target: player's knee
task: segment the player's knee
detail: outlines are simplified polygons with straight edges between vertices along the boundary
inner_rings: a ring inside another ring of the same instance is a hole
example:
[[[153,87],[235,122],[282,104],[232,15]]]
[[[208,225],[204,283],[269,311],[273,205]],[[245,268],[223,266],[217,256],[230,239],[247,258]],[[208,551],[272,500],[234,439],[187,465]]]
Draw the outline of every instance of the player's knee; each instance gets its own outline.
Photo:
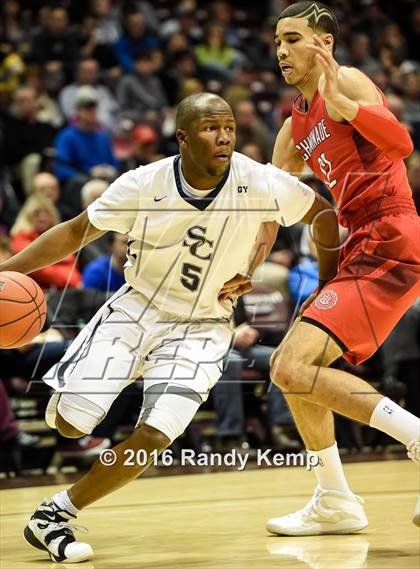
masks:
[[[86,434],[79,430],[68,422],[57,412],[56,419],[56,426],[59,433],[63,436],[69,438],[80,438]]]
[[[285,392],[292,392],[296,387],[298,377],[300,377],[301,373],[302,362],[297,361],[288,350],[281,349],[277,349],[273,354],[270,361],[270,377],[272,382]]]
[[[288,364],[283,367],[279,364],[270,372],[271,381],[284,392],[293,392],[295,385],[296,381],[296,369],[293,373]]]
[[[147,424],[143,424],[136,428],[132,435],[130,437],[130,443],[135,451],[142,449],[149,453],[155,450],[159,452],[163,451],[172,441],[161,431]]]
[[[65,393],[60,396],[56,410],[56,418],[55,423],[58,430],[62,435],[71,438],[77,438],[86,434],[90,434],[105,416],[105,411],[96,404],[82,396],[74,393]]]

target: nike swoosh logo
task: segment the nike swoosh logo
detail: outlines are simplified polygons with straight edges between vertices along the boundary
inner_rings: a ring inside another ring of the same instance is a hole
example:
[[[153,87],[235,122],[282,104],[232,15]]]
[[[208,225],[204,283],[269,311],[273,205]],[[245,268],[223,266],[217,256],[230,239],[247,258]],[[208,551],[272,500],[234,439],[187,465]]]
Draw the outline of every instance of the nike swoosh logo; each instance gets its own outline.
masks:
[[[156,197],[154,197],[154,201],[157,202],[158,202],[166,198],[167,196],[167,195],[160,198]]]
[[[42,511],[42,514],[50,520],[53,521],[55,521],[56,517],[55,514],[51,513],[51,514],[44,511]]]

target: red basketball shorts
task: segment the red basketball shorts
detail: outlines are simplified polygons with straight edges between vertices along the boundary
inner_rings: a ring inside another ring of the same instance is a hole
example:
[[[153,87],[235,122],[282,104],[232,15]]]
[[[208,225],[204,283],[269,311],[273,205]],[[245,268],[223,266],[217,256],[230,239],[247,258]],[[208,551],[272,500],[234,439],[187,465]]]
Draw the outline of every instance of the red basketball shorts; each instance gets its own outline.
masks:
[[[335,278],[326,284],[319,294],[304,313],[302,319],[323,329],[345,350],[343,357],[352,364],[359,364],[371,356],[385,340],[400,319],[420,294],[420,219],[415,213],[387,215],[371,221],[352,233],[342,250],[339,272]]]

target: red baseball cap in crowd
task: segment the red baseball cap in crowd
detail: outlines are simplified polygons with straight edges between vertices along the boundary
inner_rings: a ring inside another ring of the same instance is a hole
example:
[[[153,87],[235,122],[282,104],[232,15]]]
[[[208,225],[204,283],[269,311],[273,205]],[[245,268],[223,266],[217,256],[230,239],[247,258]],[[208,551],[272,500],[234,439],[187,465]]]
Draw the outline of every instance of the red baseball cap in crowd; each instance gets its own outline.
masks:
[[[136,126],[133,130],[132,135],[132,141],[141,144],[147,144],[155,141],[158,139],[158,135],[154,129],[148,125],[144,124]]]

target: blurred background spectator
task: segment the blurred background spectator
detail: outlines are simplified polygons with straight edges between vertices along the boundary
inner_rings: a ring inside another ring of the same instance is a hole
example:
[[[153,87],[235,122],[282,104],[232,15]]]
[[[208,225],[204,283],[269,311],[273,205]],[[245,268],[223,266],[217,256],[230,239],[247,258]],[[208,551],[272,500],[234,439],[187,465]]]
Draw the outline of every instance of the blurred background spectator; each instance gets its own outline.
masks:
[[[2,147],[3,159],[9,168],[9,173],[12,183],[14,182],[17,194],[20,198],[29,194],[33,176],[39,171],[43,153],[52,147],[56,130],[47,123],[40,122],[37,118],[38,109],[36,99],[36,91],[31,87],[21,86],[14,91],[12,104],[8,109],[0,108],[0,119],[2,123]]]
[[[228,80],[232,78],[235,68],[239,63],[240,59],[239,53],[227,43],[225,29],[223,25],[215,21],[207,23],[204,30],[202,43],[199,43],[195,48],[195,53],[198,65],[202,68],[204,74],[207,79],[213,79]]]
[[[274,142],[274,137],[270,132],[266,124],[258,117],[254,103],[250,100],[245,100],[237,103],[234,109],[236,121],[237,142],[238,148],[242,147],[246,143],[250,143],[260,148],[263,163],[270,161]]]
[[[135,55],[131,73],[123,76],[118,83],[117,92],[117,97],[121,112],[122,118],[130,118],[138,122],[144,120],[159,120],[159,113],[164,113],[168,103],[162,84],[156,73],[157,69],[156,61],[152,51],[142,51]]]
[[[92,86],[85,85],[77,89],[74,100],[75,108],[75,122],[67,126],[60,132],[55,141],[56,154],[55,173],[61,182],[66,182],[77,176],[98,176],[102,174],[111,178],[115,177],[118,167],[118,163],[114,155],[110,136],[99,127],[97,119],[97,111],[98,99],[96,91]]]
[[[40,65],[50,64],[50,68],[56,72],[62,74],[69,81],[74,71],[74,66],[78,58],[78,43],[77,34],[70,24],[69,15],[67,9],[63,6],[55,6],[49,13],[46,18],[45,23],[34,37],[32,47],[32,61]]]
[[[29,197],[20,211],[10,232],[12,237],[11,245],[13,252],[19,252],[43,233],[55,225],[60,222],[59,214],[52,201],[48,198],[42,195],[38,194]],[[53,288],[62,289],[66,287],[73,288],[80,286],[81,282],[81,276],[78,270],[75,266],[75,255],[70,255],[53,265],[36,271],[30,275],[40,286],[46,289]]]
[[[105,292],[114,292],[121,288],[125,282],[124,275],[124,266],[126,262],[128,236],[111,232],[108,234],[109,248],[109,254],[97,258],[88,263],[84,269],[82,274],[84,287],[89,288],[93,288]]]
[[[60,107],[64,115],[67,120],[74,119],[76,114],[76,97],[79,87],[86,85],[90,86],[95,90],[97,105],[97,120],[98,124],[113,132],[116,130],[116,122],[118,106],[115,98],[108,87],[99,83],[99,74],[100,68],[97,60],[90,58],[78,63],[76,71],[76,81],[66,86],[61,90],[59,98]]]
[[[140,10],[134,9],[125,15],[122,26],[123,32],[115,44],[115,55],[117,60],[123,71],[129,73],[133,71],[136,57],[140,54],[158,47],[159,41],[157,35],[152,31],[148,25],[145,14]]]
[[[123,169],[126,170],[137,168],[139,166],[148,164],[164,157],[164,155],[159,152],[160,144],[159,136],[156,130],[147,124],[139,124],[132,130],[131,139],[130,154],[122,164]]]

